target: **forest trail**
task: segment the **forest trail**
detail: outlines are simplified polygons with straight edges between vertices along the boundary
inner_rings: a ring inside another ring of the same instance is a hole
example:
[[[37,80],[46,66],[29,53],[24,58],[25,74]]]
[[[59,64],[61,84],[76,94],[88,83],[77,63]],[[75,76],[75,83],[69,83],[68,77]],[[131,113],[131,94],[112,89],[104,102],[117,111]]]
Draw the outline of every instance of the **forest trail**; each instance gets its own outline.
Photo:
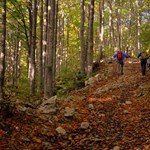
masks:
[[[50,115],[42,119],[38,119],[44,117],[38,113],[38,117],[33,114],[34,115],[29,115],[16,111],[14,115],[10,118],[8,118],[0,129],[0,150],[11,149],[15,150],[19,149],[40,150],[150,150],[150,70],[147,71],[147,75],[144,78],[141,76],[139,60],[130,58],[125,60],[124,71],[124,75],[118,76],[115,70],[116,63],[102,63],[99,69],[96,81],[82,89],[70,92],[65,100],[60,100],[57,102],[58,112],[54,115]],[[65,107],[74,108],[74,117],[67,118],[64,115]],[[62,127],[64,132],[59,134],[54,130],[58,127]],[[5,131],[9,131],[6,135]]]

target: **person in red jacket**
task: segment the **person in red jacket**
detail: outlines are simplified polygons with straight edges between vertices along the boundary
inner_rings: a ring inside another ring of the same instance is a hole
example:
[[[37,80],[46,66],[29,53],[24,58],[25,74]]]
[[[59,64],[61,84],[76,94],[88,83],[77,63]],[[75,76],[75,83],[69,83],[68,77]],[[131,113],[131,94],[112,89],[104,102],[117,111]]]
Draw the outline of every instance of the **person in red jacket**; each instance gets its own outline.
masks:
[[[117,70],[118,74],[124,75],[123,74],[123,70],[124,62],[124,58],[128,58],[129,57],[126,53],[122,52],[122,51],[121,47],[117,52],[118,53],[115,53],[113,57],[116,58],[117,66]]]

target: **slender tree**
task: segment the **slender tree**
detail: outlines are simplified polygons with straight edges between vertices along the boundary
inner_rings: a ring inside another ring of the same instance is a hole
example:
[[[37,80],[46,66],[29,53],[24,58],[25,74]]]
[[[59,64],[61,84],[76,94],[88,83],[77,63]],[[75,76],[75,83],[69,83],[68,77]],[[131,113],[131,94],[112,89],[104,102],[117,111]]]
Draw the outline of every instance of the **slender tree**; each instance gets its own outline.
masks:
[[[39,91],[43,91],[43,56],[42,58],[43,52],[43,0],[40,0],[40,32],[39,47],[39,59],[38,74],[38,89]]]
[[[87,62],[88,66],[87,67],[87,72],[88,76],[92,73],[93,69],[92,67],[93,63],[93,28],[94,14],[94,4],[95,0],[91,0],[90,3],[90,12],[89,25],[88,40],[88,48],[87,59],[88,57]]]
[[[110,17],[109,22],[110,32],[110,36],[112,39],[112,44],[110,41],[111,45],[109,46],[112,46],[114,50],[116,47],[116,40],[114,31],[114,27],[113,14],[112,1],[110,0],[108,0],[109,7]]]
[[[43,24],[44,22],[43,27],[43,55],[42,53],[43,57],[43,75],[44,85],[44,89],[46,89],[46,83],[45,85],[46,81],[46,52],[48,40],[47,41],[48,37],[47,39],[48,25],[48,5],[49,7],[48,2],[50,1],[46,0],[45,2],[44,9],[44,17],[43,15],[44,19],[44,20]]]
[[[104,0],[101,0],[99,3],[99,11],[100,19],[99,17],[100,21],[99,19],[100,23],[100,35],[99,39],[100,37],[100,41],[99,44],[100,42],[99,46],[100,44],[99,49],[99,54],[98,61],[99,63],[102,58],[102,54],[104,46]]]
[[[53,59],[54,53],[54,44],[55,44],[54,40],[54,36],[55,22],[55,0],[51,0],[50,5],[49,5],[51,9],[50,10],[49,15],[49,19],[48,23],[49,21],[48,32],[48,46],[46,52],[46,74],[45,79],[46,77],[45,82],[45,97],[50,98],[52,96],[53,96],[54,89],[53,88],[53,70],[54,64],[53,60],[55,59]]]
[[[21,53],[20,52],[21,42],[19,38],[20,38],[19,34],[19,30],[17,34],[17,35],[15,39],[15,44],[13,56],[13,64],[12,62],[13,66],[13,72],[12,70],[13,76],[13,86],[17,86],[18,80],[19,82],[20,72],[20,57]],[[18,28],[19,29],[19,25]]]
[[[58,30],[57,26],[58,22],[58,10],[59,0],[56,0],[55,3],[55,20],[54,35],[54,45],[53,43],[54,47],[54,51],[53,64],[54,68],[53,66],[53,90],[55,88],[55,84],[56,72],[56,60],[57,46],[57,34]]]
[[[30,43],[29,58],[29,73],[28,71],[29,75],[30,87],[30,92],[31,94],[35,94],[35,78],[36,72],[35,74],[36,68],[35,56],[36,44],[36,34],[37,18],[37,0],[30,0],[29,3],[29,8],[28,6],[29,13],[30,29]]]
[[[122,47],[121,36],[122,36],[121,33],[121,11],[120,0],[118,0],[117,2],[116,0],[117,7],[116,11],[117,19],[117,35],[118,43],[118,47]]]
[[[81,54],[81,66],[80,64],[81,68],[81,73],[84,74],[85,74],[86,60],[86,51],[85,46],[84,33],[84,29],[85,15],[85,10],[84,9],[85,5],[85,1],[84,0],[80,0],[80,11],[81,17],[80,21],[81,19],[80,23],[81,21],[80,26],[80,40]]]
[[[63,55],[64,43],[64,17],[63,15],[61,19],[61,16],[59,16],[58,19],[58,45],[57,58],[57,62],[56,67],[57,65],[56,70],[58,75],[61,71],[61,67],[62,68],[64,53]]]
[[[136,37],[136,41],[137,39],[136,44],[136,49],[139,54],[141,47],[140,35],[141,33],[140,29],[141,25],[141,16],[140,9],[141,5],[140,0],[136,0],[137,14],[137,18],[136,23],[137,21],[137,30],[136,34],[137,32]]]
[[[2,0],[2,43],[1,41],[2,45],[0,51],[0,98],[3,98],[4,94],[3,87],[4,89],[5,74],[5,61],[6,45],[6,0]]]

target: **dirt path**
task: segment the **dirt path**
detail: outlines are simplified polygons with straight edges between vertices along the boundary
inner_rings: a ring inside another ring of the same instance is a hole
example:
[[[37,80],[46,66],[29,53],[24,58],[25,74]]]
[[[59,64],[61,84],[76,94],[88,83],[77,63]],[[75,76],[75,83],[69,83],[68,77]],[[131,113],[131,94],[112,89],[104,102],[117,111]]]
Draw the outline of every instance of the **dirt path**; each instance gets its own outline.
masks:
[[[79,139],[80,146],[75,144],[74,147],[77,149],[115,149],[116,145],[117,147],[124,150],[133,149],[141,149],[146,150],[150,149],[150,96],[150,73],[148,72],[145,78],[141,77],[140,66],[139,62],[135,60],[130,59],[125,63],[124,70],[124,75],[118,76],[115,71],[114,63],[107,66],[107,69],[112,71],[106,76],[105,79],[97,81],[94,85],[85,90],[80,91],[75,93],[75,96],[79,95],[76,99],[86,96],[85,100],[74,102],[72,105],[72,102],[69,102],[70,106],[74,105],[79,108],[78,113],[81,119],[77,124],[82,121],[90,122],[90,128],[87,132],[85,136],[86,138],[82,144],[80,143],[81,141]],[[72,121],[72,127],[74,123]],[[81,132],[80,134],[81,138],[82,138]],[[95,140],[91,139],[95,137]]]
[[[125,61],[124,71],[124,75],[118,76],[115,71],[115,63],[102,65],[99,71],[99,75],[104,74],[94,84],[82,89],[70,93],[67,98],[58,102],[58,106],[59,110],[57,114],[53,116],[49,116],[49,119],[45,121],[22,113],[15,112],[14,116],[6,121],[11,129],[9,136],[2,136],[2,130],[0,130],[0,150],[10,149],[15,150],[19,149],[40,150],[150,150],[150,72],[147,72],[147,76],[144,78],[141,77],[139,62],[137,60],[129,59]],[[64,116],[64,111],[66,107],[75,108],[75,116],[67,120]],[[66,131],[66,135],[58,135],[55,129],[61,126]],[[81,123],[85,122],[89,125],[85,130],[81,129]]]

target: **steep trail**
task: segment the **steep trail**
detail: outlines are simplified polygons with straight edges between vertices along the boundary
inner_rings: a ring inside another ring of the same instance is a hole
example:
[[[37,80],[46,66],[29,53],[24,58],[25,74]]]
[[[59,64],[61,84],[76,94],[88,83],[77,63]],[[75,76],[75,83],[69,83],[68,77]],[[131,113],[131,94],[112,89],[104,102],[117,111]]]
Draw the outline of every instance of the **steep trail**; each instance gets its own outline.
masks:
[[[18,149],[41,150],[113,150],[150,150],[150,72],[148,69],[146,77],[141,76],[139,60],[130,58],[125,60],[124,75],[118,76],[116,73],[116,63],[102,63],[93,82],[84,88],[70,92],[66,98],[57,101],[58,112],[53,115],[48,115],[35,114],[35,110],[31,110],[29,115],[23,112],[14,112],[13,117],[7,119],[5,123],[1,123],[2,126],[8,125],[11,131],[7,136],[4,136],[4,129],[0,128],[0,150],[11,149],[17,150]],[[66,107],[73,108],[75,109],[75,115],[70,118],[65,118],[64,113]],[[66,130],[66,135],[61,135],[56,132],[56,127],[61,127]],[[87,128],[83,129],[81,127],[82,122],[87,124]]]
[[[150,149],[150,88],[150,75],[149,71],[144,79],[141,75],[139,62],[137,60],[129,59],[125,61],[124,71],[124,75],[118,76],[115,71],[115,63],[107,65],[103,69],[109,70],[107,75],[105,76],[106,78],[101,79],[93,84],[93,85],[74,93],[74,97],[77,99],[81,99],[83,97],[84,102],[78,101],[73,103],[71,102],[70,106],[74,105],[79,108],[78,112],[81,119],[77,121],[82,121],[80,120],[90,122],[91,127],[90,134],[88,133],[86,136],[87,140],[94,136],[99,141],[97,145],[95,141],[92,141],[95,149],[97,148],[104,149],[113,149],[114,147],[119,145],[120,149],[142,149],[146,150]],[[91,140],[84,142],[86,146],[91,143]],[[77,147],[79,148],[79,144]]]

